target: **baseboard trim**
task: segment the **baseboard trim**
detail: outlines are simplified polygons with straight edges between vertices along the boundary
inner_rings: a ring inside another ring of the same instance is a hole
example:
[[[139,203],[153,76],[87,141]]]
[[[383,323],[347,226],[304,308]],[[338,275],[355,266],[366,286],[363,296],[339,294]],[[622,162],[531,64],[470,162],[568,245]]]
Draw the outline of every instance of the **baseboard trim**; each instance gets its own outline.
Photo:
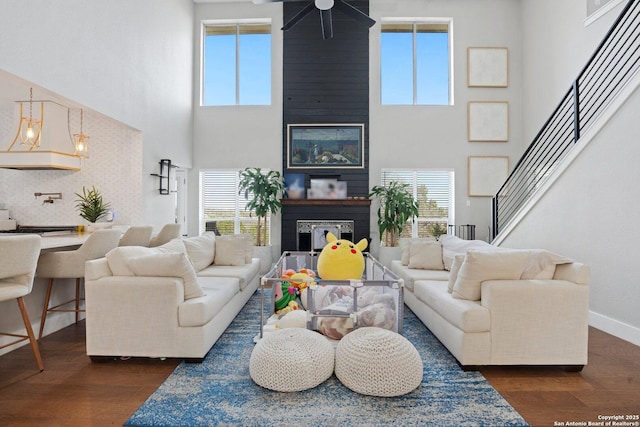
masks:
[[[591,311],[589,313],[589,324],[593,327],[608,333],[633,344],[640,346],[640,328],[635,327],[595,312]]]

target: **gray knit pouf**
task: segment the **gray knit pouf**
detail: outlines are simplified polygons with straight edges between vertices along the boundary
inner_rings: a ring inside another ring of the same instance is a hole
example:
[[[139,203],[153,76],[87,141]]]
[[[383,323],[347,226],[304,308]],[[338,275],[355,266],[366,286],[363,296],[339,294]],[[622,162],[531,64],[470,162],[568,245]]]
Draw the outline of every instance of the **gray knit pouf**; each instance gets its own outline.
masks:
[[[334,367],[335,354],[333,346],[325,337],[318,333],[306,329],[296,328],[287,328],[278,330],[266,336],[256,344],[251,354],[249,370],[250,376],[255,383],[267,389],[284,392],[301,391],[315,387],[331,377]]]
[[[335,361],[335,373],[340,382],[353,391],[361,394],[384,397],[399,396],[409,393],[421,384],[423,375],[423,363],[414,345],[401,335],[391,331],[375,327],[364,327],[355,330],[344,337],[337,345]]]

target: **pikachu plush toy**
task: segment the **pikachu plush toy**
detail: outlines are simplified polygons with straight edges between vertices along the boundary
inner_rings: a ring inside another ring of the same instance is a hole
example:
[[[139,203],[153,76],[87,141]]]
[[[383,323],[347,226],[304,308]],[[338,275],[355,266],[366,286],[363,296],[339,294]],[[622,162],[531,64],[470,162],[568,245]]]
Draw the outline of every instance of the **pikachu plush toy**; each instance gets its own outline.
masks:
[[[328,243],[324,247],[319,256],[317,266],[318,274],[322,279],[329,280],[336,280],[361,279],[364,273],[365,263],[362,251],[365,250],[368,244],[367,240],[364,238],[355,244],[348,240],[342,239],[338,240],[336,236],[329,232],[326,237]]]

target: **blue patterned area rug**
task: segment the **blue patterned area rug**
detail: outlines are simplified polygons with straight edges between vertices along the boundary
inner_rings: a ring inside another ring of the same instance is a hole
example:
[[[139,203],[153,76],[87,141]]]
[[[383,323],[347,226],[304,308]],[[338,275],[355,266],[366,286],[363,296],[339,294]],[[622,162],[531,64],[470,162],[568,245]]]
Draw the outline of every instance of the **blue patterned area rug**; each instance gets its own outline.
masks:
[[[360,395],[343,386],[334,376],[314,389],[292,393],[273,392],[256,385],[249,376],[249,361],[254,344],[253,339],[259,330],[260,308],[260,295],[258,291],[216,343],[202,364],[180,364],[172,374],[126,422],[126,426],[152,427],[225,426],[420,426],[528,426],[524,419],[513,409],[479,372],[464,372],[450,354],[410,310],[405,309],[404,334],[417,348],[423,360],[424,370],[422,384],[414,391],[401,397],[383,398]],[[295,381],[296,372],[290,372],[291,381]]]

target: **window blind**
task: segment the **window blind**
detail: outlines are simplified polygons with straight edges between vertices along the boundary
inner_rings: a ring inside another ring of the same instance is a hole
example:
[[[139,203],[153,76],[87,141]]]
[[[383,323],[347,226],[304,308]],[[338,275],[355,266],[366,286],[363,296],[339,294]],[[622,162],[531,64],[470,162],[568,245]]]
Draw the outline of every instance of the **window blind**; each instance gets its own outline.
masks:
[[[420,237],[433,234],[434,227],[437,223],[446,230],[449,223],[454,223],[454,172],[447,170],[403,170],[383,169],[381,175],[381,185],[386,186],[393,181],[409,184],[415,200],[419,201],[419,215],[414,224],[410,224],[403,232],[403,237]]]
[[[257,233],[257,217],[253,216],[245,209],[247,201],[242,194],[238,194],[239,188],[239,170],[210,170],[201,172],[201,208],[200,218],[202,226],[201,230],[205,229],[204,224],[209,221],[216,221],[216,227],[221,234],[252,234],[255,240]],[[267,239],[270,240],[270,218],[267,218]]]

